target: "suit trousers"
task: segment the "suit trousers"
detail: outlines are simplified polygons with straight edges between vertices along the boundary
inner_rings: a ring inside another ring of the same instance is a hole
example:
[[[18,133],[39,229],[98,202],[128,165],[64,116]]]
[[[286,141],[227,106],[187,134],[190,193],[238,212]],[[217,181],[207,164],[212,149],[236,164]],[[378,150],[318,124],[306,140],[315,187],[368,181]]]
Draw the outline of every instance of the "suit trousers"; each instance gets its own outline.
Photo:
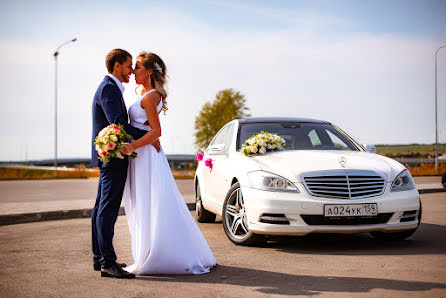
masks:
[[[108,163],[102,163],[100,166],[100,175],[98,187],[98,192],[94,208],[92,214],[92,245],[94,257],[94,263],[100,263],[102,268],[109,268],[117,259],[113,245],[114,228],[120,208],[124,188],[127,176],[128,160],[127,156],[123,160],[116,158],[111,159]]]

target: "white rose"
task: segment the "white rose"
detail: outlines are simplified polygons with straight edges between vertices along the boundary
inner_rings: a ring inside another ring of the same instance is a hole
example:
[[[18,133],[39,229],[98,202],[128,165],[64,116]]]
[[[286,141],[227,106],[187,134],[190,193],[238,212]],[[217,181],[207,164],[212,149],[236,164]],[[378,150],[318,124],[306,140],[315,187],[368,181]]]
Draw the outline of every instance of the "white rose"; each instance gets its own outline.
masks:
[[[265,154],[266,153],[266,149],[263,145],[259,150],[260,155],[261,154]]]
[[[102,147],[102,151],[108,152],[108,146],[107,145],[103,145]]]
[[[105,135],[107,131],[107,127],[103,128],[99,133],[98,136],[99,138],[103,138]]]
[[[257,146],[251,146],[250,149],[251,153],[256,153],[258,150]]]
[[[267,144],[267,149],[271,150],[276,148],[275,144]]]
[[[117,142],[118,140],[118,139],[115,135],[111,135],[110,140],[113,142]]]

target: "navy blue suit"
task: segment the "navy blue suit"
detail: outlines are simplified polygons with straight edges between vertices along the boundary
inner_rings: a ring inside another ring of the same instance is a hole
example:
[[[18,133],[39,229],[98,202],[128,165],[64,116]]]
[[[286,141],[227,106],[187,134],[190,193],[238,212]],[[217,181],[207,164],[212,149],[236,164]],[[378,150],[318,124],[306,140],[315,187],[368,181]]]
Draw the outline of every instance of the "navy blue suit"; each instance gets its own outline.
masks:
[[[92,214],[92,244],[95,263],[100,263],[103,268],[108,268],[112,263],[116,262],[116,256],[113,246],[112,241],[114,233],[114,226],[118,215],[125,183],[127,176],[128,158],[126,155],[124,159],[113,158],[107,163],[103,163],[98,159],[98,155],[95,149],[94,142],[95,138],[102,129],[111,124],[122,124],[127,132],[137,139],[144,135],[147,131],[141,130],[134,127],[129,124],[127,111],[121,91],[114,80],[108,76],[105,76],[104,80],[99,86],[94,96],[92,108],[93,115],[92,146],[92,166],[100,166],[100,175],[97,198]]]

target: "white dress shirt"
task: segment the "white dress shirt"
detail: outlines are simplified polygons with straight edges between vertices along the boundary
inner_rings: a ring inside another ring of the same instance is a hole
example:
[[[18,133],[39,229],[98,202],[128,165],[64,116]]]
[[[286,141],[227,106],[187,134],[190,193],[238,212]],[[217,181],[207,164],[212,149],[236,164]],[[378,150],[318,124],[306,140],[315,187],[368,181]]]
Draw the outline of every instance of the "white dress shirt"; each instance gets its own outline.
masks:
[[[111,74],[106,74],[115,81],[122,94],[124,94],[125,88],[121,82],[121,81]]]

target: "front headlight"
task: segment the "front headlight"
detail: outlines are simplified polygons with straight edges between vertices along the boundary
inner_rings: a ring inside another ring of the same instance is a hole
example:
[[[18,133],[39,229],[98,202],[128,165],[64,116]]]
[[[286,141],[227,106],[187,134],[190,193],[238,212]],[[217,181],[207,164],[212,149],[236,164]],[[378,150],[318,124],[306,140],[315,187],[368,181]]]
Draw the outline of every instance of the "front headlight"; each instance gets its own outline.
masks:
[[[248,172],[248,177],[252,188],[270,191],[290,192],[294,192],[298,193],[299,191],[297,187],[291,182],[287,179],[272,173],[261,171]]]
[[[397,176],[394,180],[392,184],[391,191],[401,191],[410,190],[416,188],[415,182],[414,181],[411,175],[408,170],[405,170]]]

